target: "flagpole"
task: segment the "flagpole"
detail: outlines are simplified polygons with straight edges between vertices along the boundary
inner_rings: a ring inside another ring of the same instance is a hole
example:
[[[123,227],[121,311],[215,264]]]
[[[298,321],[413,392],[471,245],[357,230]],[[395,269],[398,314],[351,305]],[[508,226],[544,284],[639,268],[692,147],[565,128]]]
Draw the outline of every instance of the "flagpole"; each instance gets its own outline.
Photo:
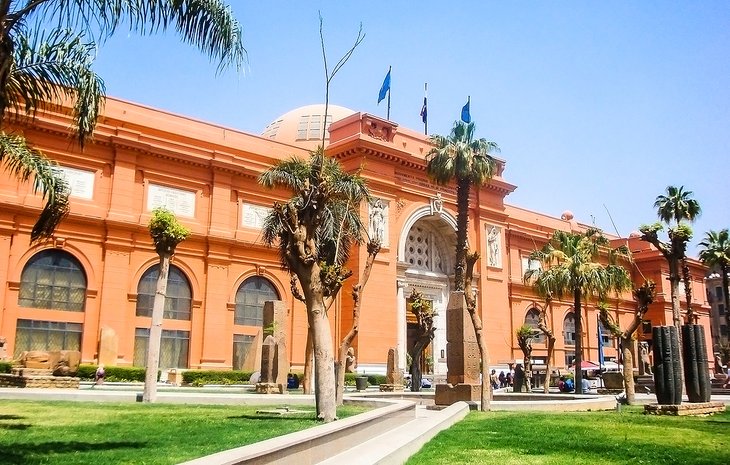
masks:
[[[390,121],[390,117],[391,99],[392,87],[389,82],[388,97],[387,116],[386,120]],[[393,66],[389,66],[388,76],[389,75],[390,75],[392,67]]]
[[[428,136],[428,122],[427,113],[426,113],[426,117],[424,120],[424,134]],[[427,83],[424,83],[424,105],[427,105],[427,87]],[[426,111],[427,111],[427,106],[426,107]]]

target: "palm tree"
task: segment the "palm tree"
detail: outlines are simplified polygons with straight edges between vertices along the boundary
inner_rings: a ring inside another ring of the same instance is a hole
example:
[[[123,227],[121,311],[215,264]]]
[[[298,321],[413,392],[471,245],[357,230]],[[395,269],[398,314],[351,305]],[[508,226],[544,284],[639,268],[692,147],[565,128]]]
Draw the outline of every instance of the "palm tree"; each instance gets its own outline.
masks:
[[[667,186],[666,191],[667,195],[659,195],[656,199],[654,205],[660,219],[671,226],[673,222],[675,227],[684,220],[693,221],[701,215],[701,208],[698,202],[692,198],[693,191],[684,191],[684,187]]]
[[[727,228],[718,232],[711,230],[707,232],[704,240],[698,244],[704,249],[699,252],[699,257],[702,262],[709,267],[717,267],[721,273],[725,312],[728,327],[730,327],[730,290],[728,274],[730,273],[730,236]]]
[[[456,179],[457,185],[457,232],[455,278],[455,291],[464,291],[465,287],[464,277],[466,266],[468,224],[469,218],[469,196],[472,185],[479,187],[491,179],[495,171],[496,163],[491,154],[499,151],[497,144],[483,139],[474,139],[475,124],[456,121],[449,136],[432,135],[430,139],[434,146],[428,153],[427,173],[439,184],[445,185]]]
[[[582,375],[581,364],[583,360],[582,347],[582,301],[594,296],[603,301],[610,292],[620,292],[629,288],[631,284],[629,272],[617,261],[630,259],[629,252],[625,245],[612,249],[608,240],[597,229],[590,229],[583,233],[555,231],[551,239],[542,249],[533,251],[528,259],[538,261],[542,266],[538,268],[532,268],[525,272],[523,281],[532,285],[536,292],[543,297],[554,296],[560,298],[566,294],[572,295],[575,320],[576,341],[575,346],[575,375],[576,393],[582,393]],[[606,265],[598,261],[604,253],[608,261]]]
[[[641,324],[643,319],[655,297],[655,283],[649,279],[641,286],[633,290],[633,294],[636,304],[636,308],[632,319],[629,323],[625,330],[622,330],[617,319],[610,314],[608,305],[604,302],[599,302],[598,308],[600,321],[603,325],[612,335],[620,340],[620,346],[622,351],[623,381],[626,394],[626,400],[629,405],[635,405],[635,389],[633,373],[633,358],[635,343],[634,334]],[[640,359],[638,363],[643,363]]]
[[[278,163],[260,176],[259,182],[269,188],[284,187],[292,191],[293,197],[288,201],[275,203],[271,212],[265,219],[262,234],[264,242],[270,246],[278,241],[282,264],[293,276],[292,286],[294,295],[305,303],[310,331],[312,336],[315,365],[315,396],[318,418],[328,422],[336,419],[336,390],[332,338],[327,312],[334,301],[343,283],[353,273],[345,267],[352,245],[361,241],[363,225],[359,215],[361,202],[369,197],[364,179],[359,175],[344,172],[338,161],[324,156],[322,146],[306,160],[295,157]],[[296,279],[301,286],[301,291],[296,288]]]
[[[92,69],[96,48],[95,41],[102,41],[111,36],[119,27],[128,26],[131,31],[150,33],[174,27],[184,41],[195,46],[219,63],[219,71],[232,64],[239,68],[246,57],[241,38],[241,27],[225,4],[217,0],[161,0],[155,1],[133,0],[41,0],[31,1],[5,0],[0,5],[0,128],[8,116],[21,119],[48,105],[56,105],[65,100],[73,103],[74,130],[81,146],[92,135],[104,98],[104,83]],[[53,168],[55,164],[22,142],[23,138],[0,130],[0,163],[22,182],[32,178],[34,192],[41,192],[46,202],[44,209],[32,232],[32,240],[50,236],[68,210],[68,189],[62,175]]]
[[[179,223],[173,213],[163,208],[156,208],[153,213],[148,226],[157,253],[159,257],[159,271],[153,307],[150,330],[143,397],[143,402],[154,402],[156,398],[156,385],[159,362],[163,315],[164,311],[170,262],[177,246],[188,237],[190,231]]]
[[[474,265],[479,257],[478,251],[469,255],[467,242],[469,215],[469,198],[472,185],[479,187],[490,180],[495,172],[496,162],[491,154],[499,151],[497,144],[482,138],[474,140],[475,124],[456,121],[448,137],[437,135],[431,136],[430,140],[434,147],[428,152],[426,169],[429,176],[439,184],[444,185],[456,179],[457,187],[457,220],[454,292],[463,292],[475,332],[481,359],[482,390],[480,410],[489,410],[489,372],[487,348],[483,336],[483,325],[476,309],[476,300],[471,291],[471,279]]]

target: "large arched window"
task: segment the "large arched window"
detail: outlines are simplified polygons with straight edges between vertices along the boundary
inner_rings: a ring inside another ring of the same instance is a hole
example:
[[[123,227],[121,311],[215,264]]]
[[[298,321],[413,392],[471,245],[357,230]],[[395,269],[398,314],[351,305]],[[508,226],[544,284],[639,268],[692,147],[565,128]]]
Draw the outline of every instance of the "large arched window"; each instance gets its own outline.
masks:
[[[543,332],[539,330],[538,325],[540,317],[540,313],[539,309],[533,307],[526,313],[524,324],[534,329],[536,335],[533,339],[533,343],[544,343],[546,338]]]
[[[257,276],[246,279],[240,286],[236,294],[235,307],[234,323],[239,325],[260,326],[263,324],[263,306],[266,301],[279,300],[279,295],[274,286],[267,279]]]
[[[167,286],[163,318],[183,320],[190,320],[191,316],[191,287],[189,281],[180,269],[174,265],[170,265]],[[149,268],[142,276],[138,284],[137,293],[136,315],[151,317],[159,272],[159,263]]]
[[[575,313],[571,312],[566,315],[563,324],[564,341],[565,345],[575,345],[576,340],[575,323],[575,319],[574,314]]]
[[[68,252],[53,249],[39,252],[30,259],[23,270],[20,283],[18,305],[24,307],[76,311],[84,311],[87,283],[86,276],[79,261]]]

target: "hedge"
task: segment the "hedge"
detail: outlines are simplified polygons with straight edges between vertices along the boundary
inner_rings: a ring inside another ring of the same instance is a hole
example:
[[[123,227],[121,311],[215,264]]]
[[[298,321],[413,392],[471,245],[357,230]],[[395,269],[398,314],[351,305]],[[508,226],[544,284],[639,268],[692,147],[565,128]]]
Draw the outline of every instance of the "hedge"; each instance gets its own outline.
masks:
[[[228,371],[204,370],[187,370],[182,372],[183,383],[189,385],[196,386],[200,386],[208,384],[217,384],[222,385],[241,384],[248,383],[253,372],[249,371],[232,370]]]
[[[9,362],[0,362],[0,373],[10,373],[11,371],[12,364]]]
[[[116,382],[145,382],[145,368],[139,367],[127,367],[105,366],[105,381]],[[97,365],[81,364],[78,371],[77,376],[84,380],[94,380],[97,367]],[[160,373],[159,369],[157,378],[159,381]]]

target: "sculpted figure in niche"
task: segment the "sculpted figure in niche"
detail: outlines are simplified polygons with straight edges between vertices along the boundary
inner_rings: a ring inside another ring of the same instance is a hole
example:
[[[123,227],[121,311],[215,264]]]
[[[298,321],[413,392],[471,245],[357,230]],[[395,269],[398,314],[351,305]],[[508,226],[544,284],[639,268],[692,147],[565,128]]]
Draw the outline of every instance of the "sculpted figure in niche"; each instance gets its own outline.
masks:
[[[488,265],[496,267],[501,266],[500,245],[500,231],[496,226],[492,226],[489,231],[487,241],[488,239]]]
[[[371,206],[370,217],[370,227],[371,237],[382,244],[384,240],[385,218],[384,208],[381,200],[377,198]]]

